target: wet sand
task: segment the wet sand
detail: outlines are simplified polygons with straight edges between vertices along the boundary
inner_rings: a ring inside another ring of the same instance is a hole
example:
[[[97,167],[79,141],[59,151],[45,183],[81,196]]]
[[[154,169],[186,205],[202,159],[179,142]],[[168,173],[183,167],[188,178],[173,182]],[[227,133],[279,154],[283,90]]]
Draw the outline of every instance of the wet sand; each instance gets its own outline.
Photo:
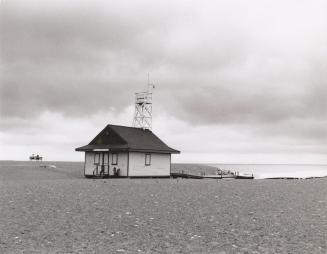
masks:
[[[270,180],[154,179],[85,179],[82,175],[82,163],[54,163],[58,168],[40,168],[37,163],[23,162],[0,162],[0,253],[327,253],[327,179],[287,180]]]

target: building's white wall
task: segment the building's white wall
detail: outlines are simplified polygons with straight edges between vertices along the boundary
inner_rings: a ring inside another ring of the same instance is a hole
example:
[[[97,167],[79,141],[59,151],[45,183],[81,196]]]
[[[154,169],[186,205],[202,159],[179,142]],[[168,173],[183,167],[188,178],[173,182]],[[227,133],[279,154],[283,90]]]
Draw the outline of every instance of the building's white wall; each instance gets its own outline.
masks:
[[[109,155],[109,173],[111,177],[114,173],[113,172],[113,168],[116,167],[116,169],[120,169],[120,176],[127,176],[127,171],[128,157],[127,153],[118,153],[118,164],[116,165],[112,165],[112,156],[110,152]],[[94,161],[94,156],[95,152],[85,152],[85,175],[87,175],[92,176],[95,168]],[[107,163],[107,158],[105,155],[105,163]]]
[[[88,175],[93,175],[93,171],[95,167],[94,164],[94,152],[85,152],[85,173],[83,174]]]
[[[116,167],[116,169],[120,169],[119,177],[120,176],[127,176],[127,172],[128,158],[127,152],[125,153],[118,153],[118,164],[116,165],[112,165],[112,156],[110,153],[109,162],[109,174],[112,175],[113,175],[113,168]]]
[[[165,154],[151,153],[151,165],[146,167],[145,162],[145,153],[135,152],[130,152],[129,155],[129,176],[170,176],[170,154]]]

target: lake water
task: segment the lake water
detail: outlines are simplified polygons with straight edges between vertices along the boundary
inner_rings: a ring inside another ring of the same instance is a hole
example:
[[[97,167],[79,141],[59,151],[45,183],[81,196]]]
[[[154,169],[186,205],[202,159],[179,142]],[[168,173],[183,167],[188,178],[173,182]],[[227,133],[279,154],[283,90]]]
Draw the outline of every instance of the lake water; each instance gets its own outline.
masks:
[[[322,177],[327,176],[327,165],[315,164],[311,165],[307,164],[210,164],[210,166],[214,166],[224,170],[229,170],[233,172],[246,173],[253,174],[256,179],[273,178],[279,178],[277,177],[285,178],[290,177],[299,178]]]

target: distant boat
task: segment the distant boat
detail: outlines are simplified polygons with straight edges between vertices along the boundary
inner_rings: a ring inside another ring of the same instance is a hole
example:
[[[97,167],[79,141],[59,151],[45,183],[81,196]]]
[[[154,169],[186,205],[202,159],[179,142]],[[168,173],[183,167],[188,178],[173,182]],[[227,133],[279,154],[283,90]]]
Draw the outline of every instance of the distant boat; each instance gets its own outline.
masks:
[[[43,157],[37,154],[37,155],[32,154],[29,158],[31,160],[42,161]]]
[[[235,179],[254,179],[254,178],[253,174],[245,173],[240,173],[242,174],[238,173],[235,175]]]

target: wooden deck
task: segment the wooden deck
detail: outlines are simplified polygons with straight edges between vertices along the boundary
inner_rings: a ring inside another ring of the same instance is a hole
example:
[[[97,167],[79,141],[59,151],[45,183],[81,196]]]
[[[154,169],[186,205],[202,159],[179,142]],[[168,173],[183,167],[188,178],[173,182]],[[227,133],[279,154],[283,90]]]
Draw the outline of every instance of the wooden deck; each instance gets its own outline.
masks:
[[[238,174],[214,175],[198,175],[190,174],[182,172],[183,173],[176,172],[175,173],[171,173],[171,177],[176,178],[182,178],[201,179],[254,179],[253,173],[252,175],[245,174],[247,175]]]

